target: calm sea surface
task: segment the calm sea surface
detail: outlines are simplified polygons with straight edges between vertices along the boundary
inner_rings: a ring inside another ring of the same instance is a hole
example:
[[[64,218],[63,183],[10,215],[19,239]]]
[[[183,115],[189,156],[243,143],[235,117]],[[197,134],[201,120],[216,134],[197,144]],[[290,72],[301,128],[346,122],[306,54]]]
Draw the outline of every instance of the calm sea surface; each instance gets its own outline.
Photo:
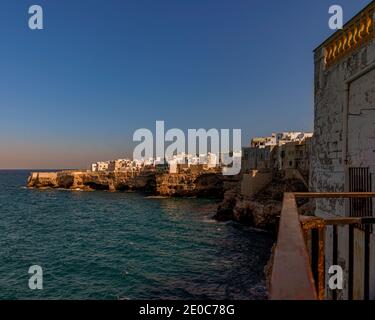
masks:
[[[210,200],[194,199],[157,199],[134,193],[84,192],[56,190],[27,190],[25,186],[29,171],[0,171],[0,299],[265,299],[263,267],[268,259],[273,239],[270,234],[233,223],[218,223],[211,219],[218,204]],[[44,276],[43,290],[31,291],[28,286],[28,268],[36,264],[43,268]]]

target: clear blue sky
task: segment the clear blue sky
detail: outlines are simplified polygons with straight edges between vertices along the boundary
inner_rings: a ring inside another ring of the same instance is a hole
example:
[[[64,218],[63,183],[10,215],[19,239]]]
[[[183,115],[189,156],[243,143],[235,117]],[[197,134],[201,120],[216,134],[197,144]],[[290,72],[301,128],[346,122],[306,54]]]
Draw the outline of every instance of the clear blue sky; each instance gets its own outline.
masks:
[[[275,131],[298,130],[313,130],[313,49],[332,33],[328,26],[328,7],[333,4],[342,4],[346,21],[367,4],[370,0],[266,0],[115,0],[109,1],[79,0],[1,0],[0,20],[0,168],[66,168],[85,167],[92,161],[123,157],[132,153],[132,133],[142,127],[153,129],[156,120],[166,120],[166,128],[242,128],[244,146],[253,135],[267,135]],[[28,27],[28,7],[33,4],[40,4],[44,10],[44,31],[31,31]]]

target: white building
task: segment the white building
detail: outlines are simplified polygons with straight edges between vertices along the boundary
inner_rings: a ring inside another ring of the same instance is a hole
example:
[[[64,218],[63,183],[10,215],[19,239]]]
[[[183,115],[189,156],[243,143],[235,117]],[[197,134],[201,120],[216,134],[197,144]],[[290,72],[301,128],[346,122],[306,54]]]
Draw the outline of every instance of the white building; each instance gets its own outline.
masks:
[[[108,171],[109,165],[109,161],[101,161],[96,163],[96,171],[99,172]]]
[[[218,158],[216,154],[210,153],[209,153],[207,157],[207,164],[208,168],[214,168],[218,166]]]
[[[108,171],[113,172],[124,172],[130,166],[131,160],[123,159],[116,159],[118,160],[113,160],[109,162]]]
[[[97,163],[93,163],[92,165],[91,163],[91,170],[92,172],[96,172],[97,170]]]
[[[175,160],[171,160],[168,162],[169,166],[169,172],[170,174],[174,174],[178,173],[178,164],[177,160],[173,159]]]
[[[149,158],[144,160],[142,158],[142,160],[145,166],[150,166],[154,165],[154,160],[153,158]]]
[[[188,165],[190,166],[194,165],[198,165],[200,162],[200,161],[199,157],[190,155],[190,157],[188,159]]]

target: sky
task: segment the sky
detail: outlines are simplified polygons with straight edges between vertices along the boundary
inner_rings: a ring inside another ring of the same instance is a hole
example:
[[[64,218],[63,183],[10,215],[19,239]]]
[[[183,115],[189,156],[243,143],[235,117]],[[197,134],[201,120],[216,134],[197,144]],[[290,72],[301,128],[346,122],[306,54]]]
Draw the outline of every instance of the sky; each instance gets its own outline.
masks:
[[[0,169],[26,168],[31,169],[87,168],[94,161],[131,157],[135,144],[132,140],[134,131],[140,128],[155,130],[155,121],[164,119],[166,129],[179,128],[187,133],[187,129],[242,129],[242,145],[248,145],[251,137],[269,135],[275,131],[313,131],[313,50],[334,32],[328,28],[328,8],[335,3],[344,8],[344,21],[348,20],[371,1],[367,0],[165,0],[32,0],[1,0],[0,23]],[[33,4],[41,5],[44,15],[44,30],[30,30],[28,26],[28,8]]]

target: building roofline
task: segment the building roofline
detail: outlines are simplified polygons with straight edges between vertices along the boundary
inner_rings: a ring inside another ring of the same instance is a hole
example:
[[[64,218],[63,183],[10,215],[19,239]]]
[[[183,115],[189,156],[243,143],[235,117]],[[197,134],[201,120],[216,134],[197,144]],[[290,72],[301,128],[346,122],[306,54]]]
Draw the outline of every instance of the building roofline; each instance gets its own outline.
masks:
[[[351,24],[358,18],[366,11],[370,9],[371,7],[375,7],[375,0],[372,0],[367,6],[362,9],[346,23],[344,24],[343,29],[339,30],[336,31],[313,50],[313,52],[315,52],[319,49],[324,46],[336,37],[345,30],[345,28],[349,26]]]

